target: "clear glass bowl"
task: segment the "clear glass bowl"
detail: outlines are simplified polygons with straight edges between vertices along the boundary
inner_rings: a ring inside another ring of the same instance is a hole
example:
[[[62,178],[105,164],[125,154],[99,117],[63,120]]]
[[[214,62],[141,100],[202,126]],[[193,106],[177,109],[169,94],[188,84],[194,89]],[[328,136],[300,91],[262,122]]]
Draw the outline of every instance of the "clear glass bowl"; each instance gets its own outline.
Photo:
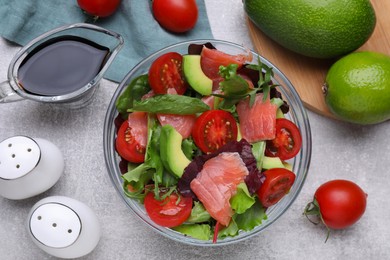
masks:
[[[267,220],[263,221],[262,225],[258,226],[249,232],[241,232],[236,236],[218,240],[214,245],[211,241],[204,241],[192,238],[168,228],[162,227],[154,223],[148,216],[144,209],[143,205],[134,200],[127,197],[123,191],[123,183],[119,166],[120,159],[115,150],[115,141],[116,135],[114,121],[118,113],[115,107],[116,100],[134,78],[147,73],[149,68],[154,60],[161,55],[168,52],[178,52],[184,54],[188,53],[188,48],[189,44],[203,44],[210,41],[217,49],[230,54],[246,53],[247,49],[239,45],[225,41],[215,40],[195,40],[174,44],[156,52],[143,60],[131,70],[120,84],[113,96],[107,111],[104,124],[104,152],[107,169],[114,187],[129,209],[133,213],[137,216],[150,227],[161,234],[176,241],[183,242],[187,244],[202,246],[212,246],[229,244],[244,240],[258,234],[277,220],[292,204],[299,194],[304,183],[308,172],[311,155],[311,134],[310,127],[306,111],[296,91],[290,82],[282,72],[266,59],[260,56],[261,61],[268,66],[273,68],[274,76],[273,81],[280,85],[278,89],[290,106],[290,111],[286,117],[293,121],[300,129],[302,136],[302,147],[298,155],[291,161],[296,178],[295,182],[290,191],[284,198],[275,205],[267,209]],[[253,55],[252,63],[257,63],[258,55],[252,51]]]

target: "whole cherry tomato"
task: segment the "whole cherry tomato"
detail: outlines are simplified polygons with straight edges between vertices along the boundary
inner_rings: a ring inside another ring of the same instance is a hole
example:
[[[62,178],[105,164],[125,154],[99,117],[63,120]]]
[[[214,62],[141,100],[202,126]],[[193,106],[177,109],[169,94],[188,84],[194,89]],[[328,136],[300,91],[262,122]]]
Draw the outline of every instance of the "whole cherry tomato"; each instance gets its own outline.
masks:
[[[198,17],[198,8],[195,0],[153,0],[152,9],[153,14],[158,23],[164,28],[170,31],[178,33],[182,33],[191,30],[195,25],[197,21]]]
[[[367,200],[367,195],[356,183],[346,180],[332,180],[321,185],[315,192],[313,201],[306,206],[304,213],[307,217],[311,215],[316,215],[328,228],[335,229],[341,229],[349,227],[358,221],[365,212]]]
[[[120,4],[121,0],[77,0],[77,2],[80,8],[86,12],[87,14],[98,17],[106,17],[112,15],[117,9]]]

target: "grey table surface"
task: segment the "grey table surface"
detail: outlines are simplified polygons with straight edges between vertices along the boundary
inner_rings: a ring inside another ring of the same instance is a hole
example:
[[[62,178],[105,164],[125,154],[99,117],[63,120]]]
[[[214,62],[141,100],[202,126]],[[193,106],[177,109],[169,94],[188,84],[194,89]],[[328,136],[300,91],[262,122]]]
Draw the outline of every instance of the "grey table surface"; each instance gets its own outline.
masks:
[[[102,231],[101,239],[94,251],[82,259],[262,259],[301,259],[305,257],[313,259],[390,259],[390,229],[389,225],[390,207],[389,198],[390,152],[390,121],[371,126],[358,126],[330,119],[308,111],[312,132],[313,147],[311,165],[306,182],[299,196],[287,212],[272,225],[260,234],[237,244],[211,248],[200,248],[172,241],[156,233],[141,222],[135,215],[131,214],[114,189],[108,176],[104,161],[103,150],[103,123],[107,107],[118,84],[103,79],[92,104],[80,110],[54,110],[47,106],[30,101],[25,101],[0,105],[0,140],[16,135],[45,138],[56,144],[63,153],[65,160],[65,171],[56,185],[45,193],[26,200],[14,201],[0,197],[0,259],[54,259],[34,244],[28,235],[26,224],[28,212],[35,203],[45,197],[55,195],[67,196],[81,201],[88,205],[98,216]],[[326,229],[322,226],[315,226],[308,222],[302,214],[304,207],[311,199],[317,187],[326,181],[339,178],[352,180],[360,185],[368,195],[368,204],[365,214],[357,224],[345,230],[332,231],[329,240],[325,244]],[[213,33],[215,38],[230,41],[253,48],[245,22],[245,17],[241,1],[214,0],[205,2]],[[0,81],[6,80],[8,64],[19,47],[0,39]]]

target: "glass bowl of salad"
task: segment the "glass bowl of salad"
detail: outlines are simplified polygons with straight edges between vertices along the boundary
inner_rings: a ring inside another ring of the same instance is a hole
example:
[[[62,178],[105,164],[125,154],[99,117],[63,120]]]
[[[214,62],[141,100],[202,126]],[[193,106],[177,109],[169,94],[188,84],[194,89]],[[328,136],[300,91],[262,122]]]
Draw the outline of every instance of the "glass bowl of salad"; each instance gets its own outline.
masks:
[[[159,233],[174,240],[192,245],[209,246],[229,244],[249,238],[259,233],[277,220],[291,205],[299,194],[307,176],[311,154],[311,133],[307,114],[295,89],[282,72],[266,59],[242,46],[229,42],[217,40],[196,40],[171,45],[145,58],[128,73],[115,92],[109,105],[104,124],[104,152],[107,169],[114,187],[129,209],[150,227]]]

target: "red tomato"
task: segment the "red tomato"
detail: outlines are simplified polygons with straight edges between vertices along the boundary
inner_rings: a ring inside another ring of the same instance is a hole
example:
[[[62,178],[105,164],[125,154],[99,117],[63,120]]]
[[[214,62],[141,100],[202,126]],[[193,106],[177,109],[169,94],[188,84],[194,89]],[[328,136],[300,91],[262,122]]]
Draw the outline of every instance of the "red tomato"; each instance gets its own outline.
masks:
[[[332,180],[321,185],[316,191],[314,195],[314,201],[309,204],[305,211],[305,216],[310,215],[307,211],[309,206],[313,206],[312,212],[318,213],[317,215],[321,216],[324,223],[328,228],[339,229],[347,228],[357,222],[365,212],[367,200],[367,194],[356,184],[347,180]]]
[[[149,70],[149,82],[155,94],[163,94],[172,93],[172,89],[176,93],[180,95],[184,94],[187,88],[187,84],[184,79],[182,71],[182,55],[178,53],[174,52],[169,52],[157,58],[152,64]]]
[[[161,26],[170,31],[178,33],[182,33],[191,30],[195,25],[197,21],[198,15],[198,8],[195,0],[153,0],[152,9],[154,17]]]
[[[163,200],[157,200],[155,197],[153,192],[148,192],[144,200],[145,209],[150,218],[157,224],[166,227],[174,227],[180,225],[187,220],[191,213],[192,207],[192,197],[184,197],[176,193],[171,194]]]
[[[267,144],[265,154],[271,157],[278,157],[282,160],[287,160],[294,157],[299,151],[301,147],[302,143],[302,138],[299,130],[297,126],[291,121],[287,119],[282,118],[278,118],[276,121],[276,134],[275,139],[267,141]]]
[[[87,13],[94,16],[102,17],[106,17],[112,15],[117,9],[120,4],[121,0],[77,0],[79,7]]]
[[[205,112],[198,117],[193,128],[192,132],[192,136],[196,145],[200,148],[199,149],[205,153],[210,153],[215,151],[230,141],[237,140],[237,136],[238,132],[237,124],[233,116],[229,112],[222,110],[211,110]]]
[[[136,163],[140,163],[144,162],[145,153],[146,151],[147,129],[147,120],[146,113],[142,112],[134,112],[129,115],[129,120],[123,122],[118,131],[116,141],[116,149],[119,155],[124,159],[130,162]]]
[[[219,72],[219,68],[222,64],[222,66],[227,66],[231,64],[237,64],[240,68],[247,61],[252,61],[252,56],[250,52],[248,55],[243,54],[233,55],[228,54],[223,52],[216,49],[210,49],[204,46],[201,53],[201,67],[206,76],[212,79],[216,79],[220,77]]]
[[[264,172],[266,178],[264,182],[260,188],[257,193],[260,201],[264,207],[269,207],[277,203],[282,197],[288,193],[293,184],[295,180],[295,174],[292,172],[284,168],[274,168],[268,170]]]

